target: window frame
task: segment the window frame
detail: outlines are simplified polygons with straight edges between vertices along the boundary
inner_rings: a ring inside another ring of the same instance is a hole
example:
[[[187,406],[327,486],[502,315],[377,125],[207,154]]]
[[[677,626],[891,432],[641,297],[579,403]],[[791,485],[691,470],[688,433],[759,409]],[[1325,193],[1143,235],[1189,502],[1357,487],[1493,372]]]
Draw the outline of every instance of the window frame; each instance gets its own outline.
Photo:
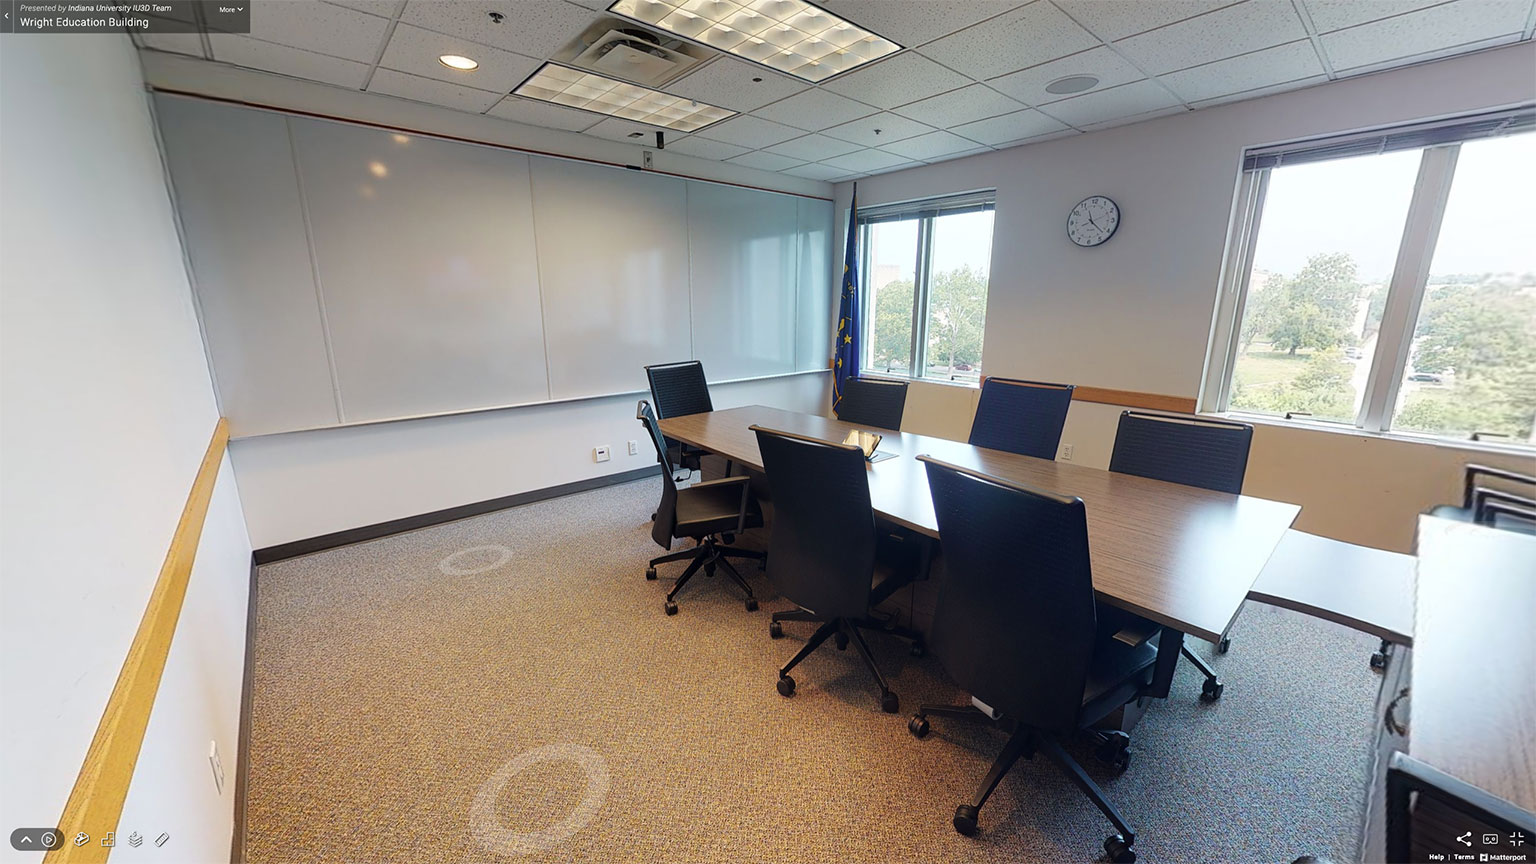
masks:
[[[1377,340],[1359,409],[1352,423],[1304,416],[1277,415],[1231,408],[1230,401],[1255,248],[1258,241],[1271,170],[1284,165],[1284,146],[1263,148],[1264,153],[1245,152],[1234,196],[1197,411],[1254,421],[1283,423],[1316,428],[1528,453],[1536,446],[1525,442],[1467,439],[1410,430],[1393,430],[1392,424],[1429,278],[1441,227],[1454,182],[1461,143],[1499,135],[1496,131],[1447,141],[1442,131],[1482,120],[1475,117],[1411,126],[1408,133],[1392,130],[1356,134],[1339,139],[1347,144],[1369,139],[1389,141],[1395,133],[1423,136],[1423,145],[1399,148],[1419,151],[1419,165],[1384,304]],[[1506,134],[1532,134],[1529,116],[1536,106],[1524,106],[1492,116],[1519,115],[1525,120]],[[1297,146],[1300,150],[1325,149],[1329,139]],[[1366,154],[1357,151],[1330,156],[1329,160]]]
[[[951,386],[978,387],[979,383],[966,380],[947,380],[927,376],[928,325],[932,274],[934,220],[940,216],[976,212],[994,212],[994,241],[995,228],[996,189],[985,189],[899,203],[859,207],[854,219],[859,247],[859,310],[861,349],[860,375],[908,381],[919,381]],[[905,374],[868,368],[874,346],[871,327],[874,319],[868,280],[873,278],[871,231],[873,225],[884,222],[912,220],[917,222],[912,313],[909,349],[909,366]],[[987,290],[990,297],[992,244],[989,243],[989,258],[987,270]]]

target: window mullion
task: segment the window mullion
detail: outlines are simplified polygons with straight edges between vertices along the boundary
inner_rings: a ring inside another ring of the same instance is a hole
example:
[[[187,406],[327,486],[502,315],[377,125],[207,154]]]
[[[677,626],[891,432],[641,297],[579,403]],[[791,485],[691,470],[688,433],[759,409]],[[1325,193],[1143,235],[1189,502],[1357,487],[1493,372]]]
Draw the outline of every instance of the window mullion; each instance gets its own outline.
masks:
[[[917,257],[914,274],[914,297],[912,319],[912,330],[909,375],[913,378],[922,378],[926,370],[926,314],[928,305],[932,234],[932,217],[924,217],[918,222]]]
[[[1424,149],[1383,312],[1370,374],[1356,425],[1368,431],[1379,432],[1388,428],[1404,373],[1450,189],[1460,144]]]

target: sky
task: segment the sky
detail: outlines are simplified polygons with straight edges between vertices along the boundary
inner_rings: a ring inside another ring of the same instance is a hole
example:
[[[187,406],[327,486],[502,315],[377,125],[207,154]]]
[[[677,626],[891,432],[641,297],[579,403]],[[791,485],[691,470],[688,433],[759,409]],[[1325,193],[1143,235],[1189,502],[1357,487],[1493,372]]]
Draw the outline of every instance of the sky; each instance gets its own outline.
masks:
[[[1355,258],[1364,282],[1386,282],[1392,272],[1422,151],[1400,152],[1276,168],[1271,173],[1253,264],[1255,269],[1294,275],[1314,253],[1347,252]],[[1464,273],[1536,273],[1536,133],[1463,143],[1431,269],[1431,276]]]
[[[935,220],[933,254],[934,273],[955,269],[966,264],[985,272],[990,266],[993,213],[989,211],[941,216]],[[916,220],[876,224],[871,251],[872,263],[877,268],[883,265],[898,265],[902,271],[902,278],[909,278],[916,262]]]

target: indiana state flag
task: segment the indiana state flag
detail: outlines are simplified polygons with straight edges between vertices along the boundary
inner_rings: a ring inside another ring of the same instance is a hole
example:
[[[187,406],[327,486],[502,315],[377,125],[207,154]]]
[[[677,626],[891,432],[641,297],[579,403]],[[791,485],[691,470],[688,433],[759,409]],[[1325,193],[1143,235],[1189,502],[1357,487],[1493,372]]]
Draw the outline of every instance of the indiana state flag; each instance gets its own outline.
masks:
[[[860,352],[859,339],[860,331],[857,321],[859,308],[856,242],[856,201],[857,191],[855,182],[848,225],[839,317],[837,329],[833,384],[834,390],[833,411],[838,408],[847,380],[859,376]]]

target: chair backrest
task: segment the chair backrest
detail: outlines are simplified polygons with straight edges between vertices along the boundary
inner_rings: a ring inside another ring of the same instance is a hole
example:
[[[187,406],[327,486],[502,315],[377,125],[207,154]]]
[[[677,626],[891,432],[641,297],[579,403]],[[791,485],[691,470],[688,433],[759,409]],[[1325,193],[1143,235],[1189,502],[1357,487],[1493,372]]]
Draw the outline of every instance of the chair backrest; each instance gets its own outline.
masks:
[[[835,409],[838,418],[846,422],[892,430],[900,430],[908,386],[907,382],[864,378],[851,378],[841,385],[841,397]]]
[[[1054,459],[1075,386],[989,377],[983,384],[969,439],[971,445],[1011,452],[1043,459]]]
[[[876,531],[870,496],[867,464],[859,447],[831,443],[789,433],[754,426],[774,510],[768,557],[768,573],[786,599],[823,617],[863,617],[867,612],[875,558]]]
[[[667,418],[713,411],[709,390],[701,361],[688,361],[645,366],[657,418]]]
[[[943,550],[944,573],[929,634],[930,645],[954,680],[976,698],[1029,726],[1062,734],[1075,730],[1094,649],[1096,618],[1084,502],[1013,484],[921,455],[926,468]]]
[[[676,513],[677,489],[674,467],[668,453],[668,449],[651,405],[646,400],[639,400],[636,418],[645,426],[657,453],[657,461],[662,465],[663,485],[662,496],[652,528],[653,539],[664,548],[670,548],[676,524]]]
[[[1242,490],[1253,430],[1249,424],[1183,415],[1167,415],[1124,410],[1120,417],[1109,470],[1239,495]]]

